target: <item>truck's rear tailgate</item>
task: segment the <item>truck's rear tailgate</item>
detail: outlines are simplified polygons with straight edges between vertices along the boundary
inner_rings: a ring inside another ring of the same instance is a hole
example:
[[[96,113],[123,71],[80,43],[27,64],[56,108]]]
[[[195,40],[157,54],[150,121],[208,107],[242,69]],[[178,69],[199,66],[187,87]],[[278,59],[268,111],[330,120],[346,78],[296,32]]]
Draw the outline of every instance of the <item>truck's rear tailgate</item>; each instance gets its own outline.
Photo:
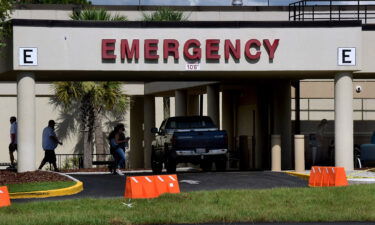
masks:
[[[193,130],[191,131],[175,131],[172,138],[172,145],[174,149],[179,150],[194,150],[198,149],[201,150],[203,149],[207,150],[212,149],[227,149],[227,135],[226,131],[221,131],[217,130],[211,131],[201,131]]]

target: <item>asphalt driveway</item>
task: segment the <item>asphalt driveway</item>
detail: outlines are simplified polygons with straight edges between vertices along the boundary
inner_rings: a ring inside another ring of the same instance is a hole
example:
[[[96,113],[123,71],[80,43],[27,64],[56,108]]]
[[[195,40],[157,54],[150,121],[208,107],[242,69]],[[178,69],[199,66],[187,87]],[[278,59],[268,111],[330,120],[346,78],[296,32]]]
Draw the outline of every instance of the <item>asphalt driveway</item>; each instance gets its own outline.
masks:
[[[211,172],[179,173],[178,178],[181,192],[197,191],[202,190],[235,189],[262,189],[284,187],[307,187],[307,181],[289,175],[284,173],[264,171],[254,172]],[[70,175],[84,183],[84,191],[75,195],[49,198],[43,200],[58,200],[78,198],[88,197],[93,198],[121,197],[124,195],[125,185],[125,176],[121,176],[108,174],[91,175]],[[20,199],[18,200],[13,200],[13,202],[35,201],[37,199]],[[150,175],[150,174],[131,174],[125,174],[129,176]]]

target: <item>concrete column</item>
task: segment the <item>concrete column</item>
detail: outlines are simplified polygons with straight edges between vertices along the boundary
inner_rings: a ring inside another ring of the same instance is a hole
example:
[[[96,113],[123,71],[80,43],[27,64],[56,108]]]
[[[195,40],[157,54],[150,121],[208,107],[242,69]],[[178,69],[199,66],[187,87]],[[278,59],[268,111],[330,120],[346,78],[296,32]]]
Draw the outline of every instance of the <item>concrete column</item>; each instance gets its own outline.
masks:
[[[292,149],[292,136],[291,131],[292,133],[291,112],[291,82],[288,80],[285,81],[280,81],[274,86],[273,91],[273,121],[274,119],[273,128],[273,133],[282,135],[281,136],[282,160],[282,169],[292,169],[293,158]]]
[[[170,97],[163,97],[163,119],[166,119],[170,117]]]
[[[346,171],[350,171],[354,169],[353,160],[353,93],[352,72],[340,72],[335,77],[335,165],[337,166],[344,167]]]
[[[298,172],[304,172],[305,170],[305,153],[304,155],[305,150],[304,139],[304,135],[294,135],[295,154],[295,171]]]
[[[298,80],[299,81],[295,81],[295,134],[299,134],[301,133],[300,118],[300,81]]]
[[[271,140],[271,144],[272,148],[271,153],[271,170],[274,171],[281,171],[281,136],[279,135],[272,135]]]
[[[234,108],[232,92],[227,91],[223,91],[222,96],[222,126],[223,130],[227,131],[228,139],[228,146],[229,150],[234,150],[234,144],[233,140],[234,134],[234,111],[233,106]]]
[[[144,134],[143,130],[144,108],[144,101],[143,97],[139,96],[131,96],[130,119],[130,160],[129,158],[130,164],[130,168],[135,169],[140,168],[144,168],[144,157],[143,138]]]
[[[18,124],[17,131],[18,153],[17,157],[18,171],[19,172],[35,171],[36,167],[35,157],[35,142],[36,136],[35,132],[36,126],[35,89],[35,78],[33,73],[29,72],[20,72],[17,77],[17,116]]]
[[[188,95],[187,113],[187,115],[191,116],[195,116],[199,115],[199,95]]]
[[[207,114],[213,121],[217,126],[218,127],[220,127],[220,123],[219,100],[219,87],[216,85],[210,85],[208,86],[207,87]]]
[[[151,132],[151,128],[155,127],[155,97],[151,95],[148,95],[144,96],[144,167],[147,169],[151,168],[151,148],[152,140],[153,142],[155,136]]]
[[[187,114],[187,91],[185,90],[178,90],[176,91],[175,92],[175,116],[186,116]]]

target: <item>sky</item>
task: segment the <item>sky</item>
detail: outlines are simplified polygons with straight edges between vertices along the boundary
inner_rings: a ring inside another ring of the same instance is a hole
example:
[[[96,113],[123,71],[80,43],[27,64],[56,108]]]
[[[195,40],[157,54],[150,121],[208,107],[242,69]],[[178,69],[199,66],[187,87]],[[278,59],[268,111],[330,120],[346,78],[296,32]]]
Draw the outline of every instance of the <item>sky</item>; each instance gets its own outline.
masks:
[[[93,4],[100,5],[157,5],[181,5],[202,6],[228,6],[232,4],[232,0],[90,0]],[[298,0],[243,0],[243,6],[262,6],[270,4],[271,5],[287,5],[292,2],[296,2]]]

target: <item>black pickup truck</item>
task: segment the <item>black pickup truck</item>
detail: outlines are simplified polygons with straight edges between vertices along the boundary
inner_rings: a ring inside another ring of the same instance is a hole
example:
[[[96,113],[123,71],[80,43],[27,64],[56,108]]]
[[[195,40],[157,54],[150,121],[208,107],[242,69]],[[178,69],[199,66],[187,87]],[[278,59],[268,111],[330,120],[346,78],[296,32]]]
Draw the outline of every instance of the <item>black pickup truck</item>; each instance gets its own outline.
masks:
[[[155,128],[152,128],[151,132],[156,134],[156,140],[152,142],[151,165],[153,172],[157,174],[161,172],[164,165],[168,173],[176,173],[176,165],[179,163],[188,163],[199,164],[203,170],[210,170],[212,166],[212,162],[214,162],[217,170],[222,171],[226,169],[226,165],[228,148],[227,134],[226,131],[219,130],[212,121],[210,117],[204,116],[186,116],[182,117],[171,117],[163,121],[159,129]]]

